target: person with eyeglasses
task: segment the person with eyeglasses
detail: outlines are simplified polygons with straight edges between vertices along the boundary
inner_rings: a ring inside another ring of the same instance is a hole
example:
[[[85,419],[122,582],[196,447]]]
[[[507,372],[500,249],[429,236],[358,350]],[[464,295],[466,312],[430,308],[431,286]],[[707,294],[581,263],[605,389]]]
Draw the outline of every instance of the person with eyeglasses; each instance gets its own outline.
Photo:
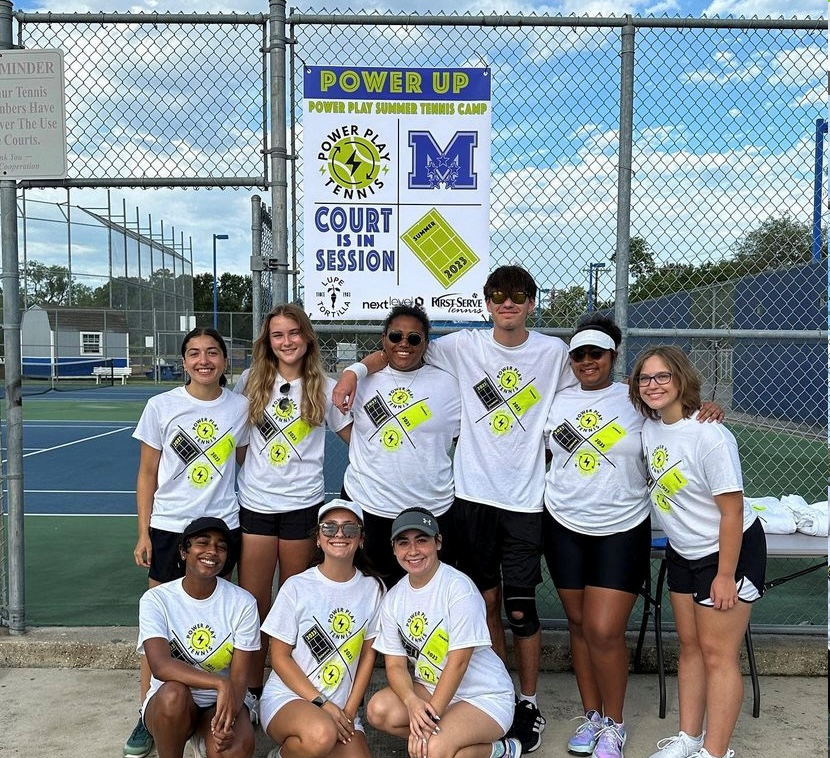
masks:
[[[423,309],[408,305],[398,305],[390,311],[383,323],[382,350],[386,365],[360,382],[352,406],[353,422],[349,452],[349,464],[344,473],[342,496],[360,504],[365,514],[366,526],[365,550],[389,588],[405,574],[389,549],[390,531],[393,520],[404,508],[421,505],[437,515],[444,536],[442,558],[447,564],[454,565],[451,508],[454,498],[451,450],[459,432],[461,404],[456,377],[422,361],[429,342],[430,321]]]
[[[513,718],[513,685],[503,662],[492,650],[483,598],[469,577],[441,561],[442,537],[437,518],[423,507],[405,509],[395,518],[391,530],[391,550],[407,575],[384,596],[379,613],[379,629],[373,648],[383,654],[388,685],[370,698],[366,717],[375,728],[406,740],[409,758],[462,758],[519,758],[522,753],[520,740],[504,736]]]
[[[263,632],[270,636],[270,659],[273,670],[266,683],[260,705],[261,722],[266,732],[279,746],[268,753],[268,758],[284,758],[301,755],[305,758],[370,758],[363,725],[358,712],[370,680],[376,656],[371,644],[377,635],[377,617],[384,588],[363,551],[364,534],[363,513],[358,504],[334,498],[319,508],[316,530],[316,549],[309,568],[284,582],[262,626]]]
[[[251,367],[243,373],[233,389],[248,398],[250,435],[249,449],[237,480],[242,532],[242,549],[238,571],[239,583],[256,597],[261,620],[271,607],[274,577],[278,567],[280,584],[307,568],[315,543],[311,535],[317,522],[317,512],[324,500],[324,454],[326,427],[330,428],[348,444],[352,420],[350,415],[343,415],[333,407],[330,398],[334,383],[324,372],[317,338],[310,321],[303,309],[293,304],[282,304],[267,313],[253,346]],[[261,693],[265,656],[264,645],[260,652],[250,689],[257,698]]]
[[[502,600],[513,638],[519,685],[514,723],[510,733],[519,738],[526,754],[539,748],[545,723],[536,699],[541,649],[541,627],[536,602],[536,586],[541,583],[542,525],[545,462],[543,432],[553,395],[576,382],[567,357],[567,348],[562,339],[527,330],[527,320],[534,312],[537,287],[532,277],[523,267],[501,266],[491,272],[483,286],[486,307],[492,318],[492,329],[463,329],[431,342],[425,356],[426,362],[452,374],[458,381],[461,400],[460,432],[454,458],[455,500],[453,506],[458,567],[470,576],[484,596],[493,649],[507,662],[506,638],[501,615]],[[375,354],[344,371],[332,397],[336,406],[345,412],[351,406],[358,379],[384,364]]]
[[[680,645],[678,668],[679,734],[658,742],[658,750],[650,758],[731,758],[735,752],[728,748],[743,701],[743,684],[739,663],[740,650],[754,602],[764,594],[766,543],[760,520],[744,498],[741,466],[735,437],[723,426],[694,423],[700,403],[700,379],[687,355],[675,346],[660,346],[647,349],[636,358],[628,393],[632,403],[644,417],[642,443],[649,480],[649,495],[655,516],[667,537],[667,582]]]
[[[136,489],[138,537],[132,554],[136,565],[148,571],[148,583],[151,588],[181,578],[184,572],[179,549],[181,535],[186,526],[199,515],[221,518],[230,528],[229,552],[224,565],[223,576],[231,574],[238,558],[240,542],[239,507],[235,487],[236,464],[243,459],[249,436],[247,421],[248,401],[226,389],[227,346],[221,335],[211,327],[197,327],[186,334],[180,346],[186,384],[150,397],[132,435],[141,443]],[[125,758],[142,758],[153,749],[153,739],[140,718],[122,747]],[[140,696],[142,703],[150,686],[150,672],[146,657],[142,657],[140,668]]]
[[[623,714],[629,662],[625,633],[630,613],[650,568],[651,514],[640,434],[645,419],[629,401],[627,384],[614,381],[613,375],[622,334],[613,319],[596,312],[581,319],[569,343],[569,359],[578,384],[555,394],[544,430],[550,454],[550,466],[545,477],[544,550],[548,568],[568,620],[571,656],[584,715],[566,744],[569,753],[607,758],[621,758],[627,737]],[[707,404],[699,420],[716,420],[723,415],[718,405]]]

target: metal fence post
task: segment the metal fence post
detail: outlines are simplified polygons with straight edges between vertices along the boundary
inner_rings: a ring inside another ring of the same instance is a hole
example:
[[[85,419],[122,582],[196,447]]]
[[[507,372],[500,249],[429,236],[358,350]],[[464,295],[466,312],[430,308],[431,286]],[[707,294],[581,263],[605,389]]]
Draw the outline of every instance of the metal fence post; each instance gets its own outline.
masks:
[[[252,304],[252,339],[256,338],[263,314],[262,313],[262,226],[261,199],[259,195],[253,195],[252,200],[251,249]]]
[[[634,79],[635,37],[635,28],[631,21],[631,15],[626,15],[626,22],[621,31],[620,104],[618,162],[618,196],[617,201],[615,319],[622,332],[623,339],[618,351],[616,366],[617,373],[624,376],[627,372],[626,338],[628,329],[629,269],[629,254],[631,203]]]
[[[6,480],[8,492],[9,598],[9,630],[19,635],[25,631],[24,523],[23,510],[21,355],[20,311],[18,302],[19,273],[16,201],[16,185],[14,180],[1,180],[0,185],[0,235],[2,242],[3,331],[5,363],[5,387],[7,418]],[[13,49],[12,25],[13,6],[9,0],[0,0],[0,49]]]
[[[286,109],[286,3],[282,0],[272,0],[269,4],[270,14],[269,22],[270,32],[269,46],[270,62],[270,81],[271,143],[270,147],[273,253],[278,263],[278,269],[272,272],[272,304],[288,302],[287,176]]]

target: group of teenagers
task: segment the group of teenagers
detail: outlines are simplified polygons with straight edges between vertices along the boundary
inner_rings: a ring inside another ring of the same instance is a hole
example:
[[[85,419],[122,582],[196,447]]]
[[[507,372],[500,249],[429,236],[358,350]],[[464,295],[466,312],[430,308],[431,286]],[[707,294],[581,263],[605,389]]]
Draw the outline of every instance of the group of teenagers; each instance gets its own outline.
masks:
[[[629,663],[625,634],[630,614],[650,568],[652,521],[667,535],[667,579],[680,645],[678,671],[679,733],[660,741],[651,758],[726,758],[744,694],[738,655],[753,603],[763,595],[766,548],[761,524],[745,503],[737,444],[720,420],[722,409],[701,401],[700,380],[687,356],[675,346],[652,346],[639,355],[626,382],[613,380],[621,331],[609,317],[589,313],[568,342],[526,329],[538,291],[531,275],[519,266],[502,266],[490,273],[483,290],[492,328],[460,330],[431,341],[428,315],[409,304],[393,307],[382,326],[382,349],[347,368],[336,383],[323,372],[317,339],[305,312],[295,305],[279,305],[266,316],[248,368],[231,391],[225,385],[226,345],[214,329],[195,328],[181,344],[187,384],[150,399],[134,433],[142,446],[137,484],[138,528],[135,561],[149,570],[150,588],[140,601],[138,650],[142,653],[142,713],[123,755],[144,756],[155,744],[160,758],[180,758],[189,742],[198,758],[247,758],[253,754],[255,721],[277,743],[269,758],[370,758],[360,713],[378,652],[382,653],[388,685],[367,700],[364,717],[375,728],[405,739],[411,758],[515,758],[539,749],[546,724],[536,697],[541,651],[541,628],[536,602],[543,555],[567,617],[572,660],[581,706],[567,749],[573,755],[621,758],[628,735],[623,713]],[[349,444],[341,497],[325,502],[323,469],[327,428]],[[503,611],[512,635],[518,691],[508,673]],[[272,667],[263,686],[266,653]],[[227,581],[236,567],[238,585]]]

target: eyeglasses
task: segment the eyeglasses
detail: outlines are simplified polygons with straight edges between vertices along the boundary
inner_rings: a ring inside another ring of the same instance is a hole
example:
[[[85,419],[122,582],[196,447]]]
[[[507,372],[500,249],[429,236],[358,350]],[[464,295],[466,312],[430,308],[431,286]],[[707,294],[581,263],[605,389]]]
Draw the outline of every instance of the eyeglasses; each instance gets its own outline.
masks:
[[[672,372],[659,372],[652,375],[640,374],[635,377],[638,386],[643,387],[649,386],[652,380],[658,385],[666,385],[672,381]]]
[[[520,291],[511,292],[507,293],[499,290],[495,290],[489,294],[488,298],[495,304],[503,304],[508,298],[515,304],[520,305],[525,303],[528,298],[528,292]]]
[[[608,350],[597,347],[590,347],[588,348],[578,348],[570,353],[570,357],[573,361],[578,363],[584,361],[588,357],[594,360],[600,360]]]
[[[400,330],[393,330],[386,334],[387,339],[394,344],[398,344],[405,339],[410,346],[416,346],[422,343],[423,337],[419,334],[415,332],[411,332],[405,336]]]
[[[362,528],[360,524],[355,522],[349,522],[341,523],[330,521],[326,521],[319,524],[319,530],[322,535],[328,538],[334,538],[338,533],[338,531],[342,532],[343,537],[351,539],[359,536],[362,532]]]
[[[291,401],[288,396],[291,386],[289,382],[285,382],[278,388],[282,396],[278,403],[278,407],[281,412],[286,412],[290,407]]]

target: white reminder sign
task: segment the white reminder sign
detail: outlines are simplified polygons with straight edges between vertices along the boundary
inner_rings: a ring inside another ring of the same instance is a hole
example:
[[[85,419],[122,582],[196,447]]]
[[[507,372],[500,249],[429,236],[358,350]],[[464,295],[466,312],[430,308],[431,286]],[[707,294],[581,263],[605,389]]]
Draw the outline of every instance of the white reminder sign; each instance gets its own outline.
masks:
[[[15,179],[56,179],[65,177],[67,169],[63,55],[62,50],[0,50],[0,178]]]

